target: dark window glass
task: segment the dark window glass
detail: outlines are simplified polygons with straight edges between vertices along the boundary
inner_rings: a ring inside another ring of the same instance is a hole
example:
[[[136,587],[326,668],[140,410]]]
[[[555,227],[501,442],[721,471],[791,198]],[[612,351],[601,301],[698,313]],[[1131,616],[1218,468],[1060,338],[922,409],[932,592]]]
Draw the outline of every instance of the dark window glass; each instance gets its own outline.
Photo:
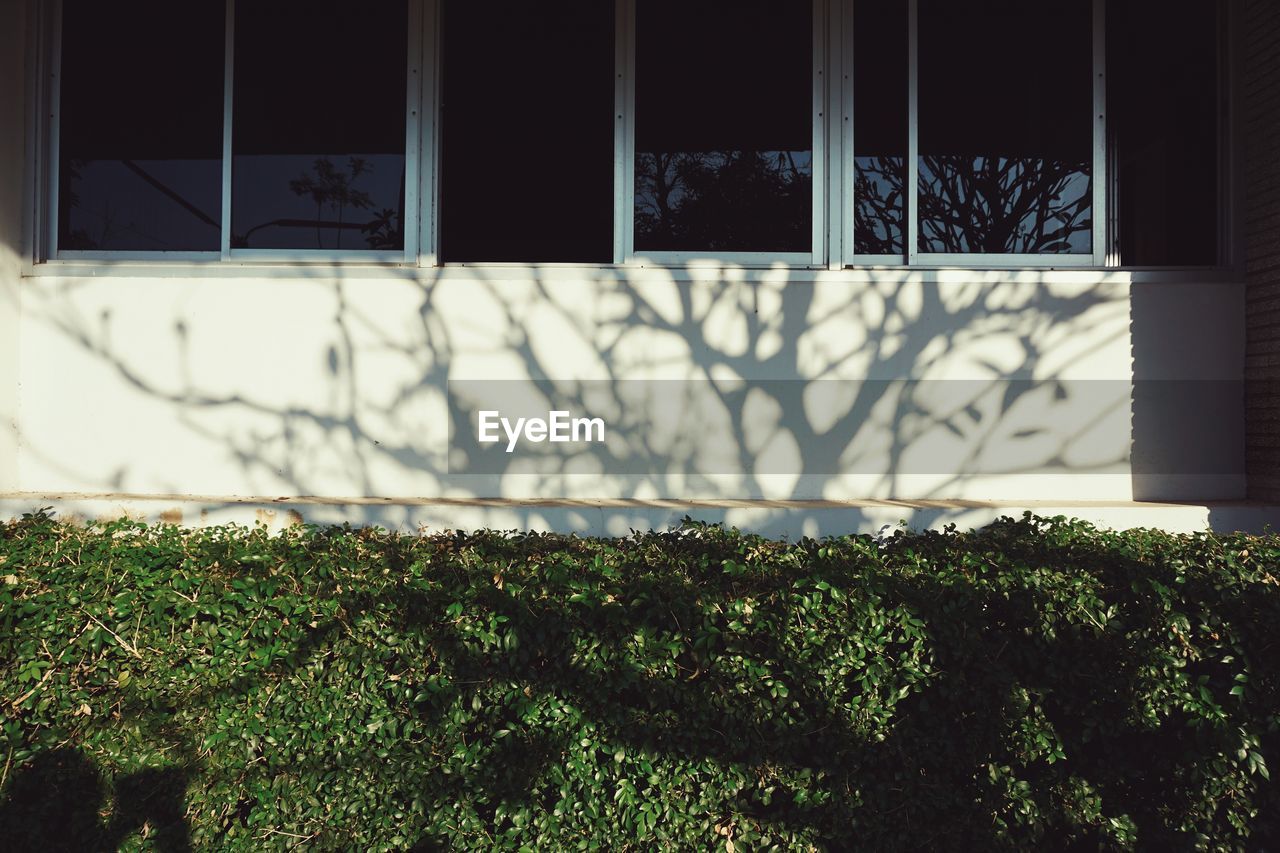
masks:
[[[903,254],[905,243],[905,192],[909,126],[908,7],[904,1],[886,0],[879,2],[857,2],[854,8],[854,139],[856,180],[855,195],[855,251],[860,254]]]
[[[59,204],[58,247],[65,250],[217,251],[220,245],[221,177],[225,11],[223,1],[161,2],[64,0],[59,125]]]
[[[1121,263],[1128,265],[1212,265],[1218,262],[1219,77],[1217,47],[1217,12],[1214,0],[1190,0],[1174,5],[1154,0],[1114,0],[1107,5],[1108,125],[1111,137],[1111,162],[1117,189],[1115,221],[1118,232]]]
[[[635,247],[638,251],[702,251],[809,252],[812,248],[812,20],[810,4],[747,0],[643,0],[637,4],[636,56]]]
[[[1025,0],[988,0],[984,2],[920,0],[918,9],[919,251],[982,253],[1086,253],[1091,251],[1092,78],[1091,4],[1086,0],[1030,3]]]
[[[440,255],[444,261],[611,262],[613,252],[614,50],[613,3],[596,0],[488,0],[482,3],[451,0],[444,4],[440,176]]]
[[[233,120],[232,243],[235,248],[402,250],[404,241],[407,26],[406,0],[356,3],[333,0],[256,0],[236,4]]]

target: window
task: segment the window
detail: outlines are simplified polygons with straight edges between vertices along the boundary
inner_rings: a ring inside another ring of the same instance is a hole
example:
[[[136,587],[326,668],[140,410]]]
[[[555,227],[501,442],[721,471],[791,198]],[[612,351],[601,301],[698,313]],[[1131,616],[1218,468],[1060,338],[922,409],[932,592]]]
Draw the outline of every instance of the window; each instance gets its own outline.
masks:
[[[56,236],[59,249],[68,252],[218,252],[221,242],[224,4],[200,0],[179,4],[147,0],[112,3],[66,0],[63,14]],[[171,38],[173,32],[184,32],[184,39]]]
[[[814,253],[814,121],[810,110],[813,90],[813,17],[804,4],[782,4],[768,0],[642,0],[636,5],[634,203],[634,246],[636,253]]]
[[[140,0],[106,3],[66,0],[61,5],[60,51],[55,134],[57,154],[55,256],[251,256],[254,250],[289,250],[297,256],[383,255],[404,259],[406,224],[414,217],[416,160],[407,157],[408,3],[386,0],[358,7],[338,0],[265,0],[235,4],[214,0],[177,4]]]
[[[614,161],[614,12],[611,4],[597,0],[556,0],[534,3],[523,0],[489,0],[485,2],[445,2],[443,9],[440,188],[440,252],[444,262],[612,262],[613,256]]]
[[[54,60],[43,258],[354,261],[417,265],[486,263],[681,264],[702,259],[761,266],[1211,266],[1223,261],[1225,2],[1192,0],[1175,8],[1155,0],[816,0],[809,4],[756,0],[492,0],[483,4],[458,0],[192,0],[178,8],[155,0],[62,0],[49,5]]]
[[[1222,125],[1218,44],[1219,12],[1212,0],[1191,0],[1178,4],[1176,15],[1158,0],[1113,0],[1107,4],[1107,64],[1111,167],[1116,189],[1112,218],[1121,264],[1132,266],[1171,265],[1212,265],[1219,261],[1221,174],[1219,143]]]
[[[861,2],[856,5],[853,35],[853,93],[854,189],[854,250],[856,256],[904,256],[905,248],[906,187],[909,143],[909,5],[901,2]],[[881,257],[874,258],[881,262],[894,262]]]
[[[947,0],[871,3],[854,4],[854,131],[853,244],[855,261],[948,263],[974,261],[1004,265],[1095,263],[1094,242],[1102,233],[1095,211],[1095,153],[1102,128],[1093,121],[1095,92],[1093,6],[1091,0],[1069,0],[1049,5],[1003,0],[964,3]]]
[[[406,194],[406,3],[386,0],[361,5],[354,15],[352,4],[338,0],[258,0],[235,5],[231,167],[231,249],[403,250]]]
[[[987,0],[981,3],[958,3],[953,0],[918,0],[918,124],[916,250],[921,254],[1092,254],[1093,79],[1091,5],[1089,0],[1058,0],[1051,4],[1026,3],[1022,0]]]

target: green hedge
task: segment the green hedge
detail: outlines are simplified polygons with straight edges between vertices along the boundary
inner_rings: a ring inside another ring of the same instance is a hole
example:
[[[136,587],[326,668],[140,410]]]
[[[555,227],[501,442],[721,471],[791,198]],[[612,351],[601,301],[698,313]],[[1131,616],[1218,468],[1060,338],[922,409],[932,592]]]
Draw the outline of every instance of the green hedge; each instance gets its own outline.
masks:
[[[1280,761],[1280,538],[1108,532],[1061,519],[1005,519],[979,532],[907,533],[782,543],[692,523],[677,532],[608,540],[525,534],[402,536],[375,530],[297,527],[277,535],[236,527],[186,530],[125,522],[74,527],[39,513],[0,527],[0,848],[439,849],[828,849],[1015,848],[1278,849],[1280,796],[1267,771]]]

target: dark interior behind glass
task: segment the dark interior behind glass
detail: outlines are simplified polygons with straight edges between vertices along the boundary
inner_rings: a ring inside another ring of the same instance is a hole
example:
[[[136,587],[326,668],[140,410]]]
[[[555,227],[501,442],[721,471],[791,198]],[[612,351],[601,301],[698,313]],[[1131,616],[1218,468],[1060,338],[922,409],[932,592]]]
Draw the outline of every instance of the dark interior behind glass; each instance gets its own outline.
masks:
[[[1219,261],[1219,93],[1217,4],[1211,0],[1189,0],[1175,4],[1153,0],[1112,0],[1107,6],[1108,124],[1117,191],[1116,215],[1121,263],[1128,266],[1213,265]]]
[[[403,250],[404,234],[407,55],[409,39],[406,0],[356,4],[334,0],[258,0],[236,4],[232,186],[232,248],[328,250]]]
[[[905,243],[906,178],[909,120],[908,5],[903,2],[859,2],[854,5],[854,84],[855,253],[903,255]]]
[[[978,3],[949,0],[918,0],[919,251],[942,253],[1089,253],[1092,248],[1092,13],[1090,0],[1056,0],[1052,3],[1031,3],[1024,0],[988,0]]]
[[[60,70],[58,244],[60,250],[141,251],[218,251],[220,241],[225,9],[222,0],[190,0],[180,4],[150,0],[99,2],[64,0],[62,18],[62,66]]]
[[[812,248],[812,5],[805,3],[780,3],[767,0],[643,0],[637,4],[636,58],[635,247],[637,251],[811,252]]]
[[[451,0],[443,4],[439,235],[441,258],[447,262],[611,262],[613,257],[614,161],[614,3],[597,0],[488,0],[482,3]]]

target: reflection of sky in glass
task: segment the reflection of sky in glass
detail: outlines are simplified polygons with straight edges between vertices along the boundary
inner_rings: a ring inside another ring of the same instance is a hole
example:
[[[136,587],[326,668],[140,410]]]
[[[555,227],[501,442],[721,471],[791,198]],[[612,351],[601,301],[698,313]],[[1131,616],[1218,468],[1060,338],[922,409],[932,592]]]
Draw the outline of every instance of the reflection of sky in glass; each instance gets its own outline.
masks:
[[[62,180],[64,229],[59,248],[66,250],[217,251],[220,245],[221,185],[221,162],[216,160],[138,160],[76,160],[63,167]]]
[[[1040,158],[949,156],[923,156],[919,158],[919,223],[918,246],[920,252],[1039,253],[1089,253],[1092,245],[1091,179],[1085,166]]]
[[[238,5],[235,14],[232,144],[231,243],[233,248],[320,250],[402,249],[403,239],[400,213],[405,153],[408,1],[389,0],[357,6],[343,0],[273,0]]]
[[[812,151],[729,151],[636,153],[636,248],[650,250],[806,251],[809,246],[812,164]]]
[[[1092,214],[1089,170],[1092,156],[1092,4],[1086,0],[1059,0],[1053,4],[1008,0],[986,0],[982,3],[957,3],[952,0],[918,0],[918,146],[917,223],[920,253],[1039,254],[1088,253],[1091,247]]]
[[[58,208],[57,249],[72,251],[218,251],[220,245],[221,165],[226,10],[223,0],[189,0],[181,4],[150,0],[105,3],[92,0],[63,0],[60,9],[57,136]]]
[[[901,254],[905,243],[903,233],[904,209],[904,157],[855,156],[856,180],[855,205],[855,252],[859,254]]]
[[[808,252],[812,250],[813,24],[811,4],[780,4],[772,0],[646,0],[636,5],[634,244],[640,251]]]
[[[857,3],[854,10],[853,76],[853,108],[855,185],[854,190],[854,253],[861,255],[898,255],[897,259],[885,259],[890,263],[899,262],[904,251],[906,163],[908,149],[909,11],[907,2]]]
[[[324,155],[236,155],[233,160],[233,238],[235,248],[353,249],[403,248],[400,215],[404,156],[395,154],[325,156]],[[353,169],[352,158],[364,162]]]

